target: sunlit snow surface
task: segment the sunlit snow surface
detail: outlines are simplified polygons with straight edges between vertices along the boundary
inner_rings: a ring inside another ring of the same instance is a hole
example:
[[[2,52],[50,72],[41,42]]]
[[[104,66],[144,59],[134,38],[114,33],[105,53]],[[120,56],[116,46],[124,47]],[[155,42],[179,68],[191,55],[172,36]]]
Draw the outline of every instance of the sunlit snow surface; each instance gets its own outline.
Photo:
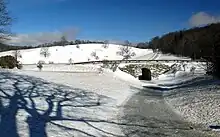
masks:
[[[11,103],[14,107],[18,104],[19,108],[12,108],[19,112],[16,114],[17,123],[17,131],[21,137],[25,137],[30,135],[37,136],[43,136],[44,131],[48,136],[55,136],[53,137],[62,136],[106,136],[123,135],[119,127],[118,119],[118,113],[121,106],[130,96],[138,91],[131,88],[132,85],[119,79],[110,73],[101,74],[92,72],[88,73],[70,73],[25,71],[14,70],[10,72],[1,72],[1,77],[0,86],[2,91],[1,95],[5,97],[2,101],[6,109]],[[12,118],[8,117],[8,124],[4,127],[13,133],[16,131],[11,131]],[[11,100],[16,96],[15,103]],[[6,134],[4,131],[2,134]]]
[[[40,56],[41,48],[30,49],[24,50],[20,50],[21,58],[17,59],[23,64],[35,64],[39,62],[37,61],[43,61],[46,63],[52,62],[55,63],[69,63],[69,59],[71,59],[73,63],[100,60],[108,59],[109,60],[119,60],[124,58],[116,53],[120,51],[120,47],[122,47],[122,45],[109,44],[107,48],[103,48],[103,44],[79,44],[79,48],[75,45],[60,46],[50,47],[48,49],[49,56],[45,57],[41,55]],[[130,52],[135,52],[135,56],[132,56],[135,58],[141,56],[143,56],[147,54],[152,53],[152,50],[144,49],[140,49],[132,47]],[[10,55],[14,55],[14,51],[9,51],[7,52],[2,52],[1,51],[0,56]],[[91,55],[94,51],[98,57],[98,59]]]
[[[179,83],[191,80],[198,75],[192,75],[190,68],[195,65],[197,74],[199,75],[204,73],[199,64],[195,64],[189,63],[186,67],[185,71],[180,70],[176,72],[175,76],[171,73],[160,75],[158,79],[154,79],[150,82],[146,82],[140,81],[132,76],[118,69],[114,72],[99,73],[100,66],[96,65],[44,65],[41,72],[37,69],[36,65],[24,65],[22,70],[10,70],[10,73],[5,71],[1,72],[0,79],[1,94],[2,98],[1,103],[3,105],[0,112],[6,116],[0,118],[6,121],[1,121],[1,135],[13,136],[16,133],[23,137],[28,137],[31,133],[32,137],[43,136],[46,132],[48,136],[58,137],[69,136],[112,136],[123,135],[119,127],[118,116],[119,109],[126,100],[139,90],[130,87],[134,86],[142,88],[140,86],[152,87],[171,88]],[[43,59],[46,63],[50,62],[59,63],[67,63],[70,58],[75,62],[82,62],[90,60],[97,60],[90,56],[94,50],[99,57],[99,60],[107,59],[111,60],[123,58],[115,53],[119,50],[120,45],[110,45],[108,49],[103,48],[101,44],[84,44],[77,48],[73,45],[63,47],[59,46],[49,48],[50,56],[46,58],[40,55],[40,49],[21,50],[22,58],[18,59],[24,64],[34,64]],[[135,59],[148,59],[152,60],[169,59],[189,59],[187,58],[182,58],[169,55],[163,55],[159,53],[153,53],[152,50],[131,48],[136,54]],[[7,55],[12,55],[13,51],[0,53],[0,56]],[[17,123],[17,131],[14,125]],[[16,111],[17,112],[16,119],[15,117]]]

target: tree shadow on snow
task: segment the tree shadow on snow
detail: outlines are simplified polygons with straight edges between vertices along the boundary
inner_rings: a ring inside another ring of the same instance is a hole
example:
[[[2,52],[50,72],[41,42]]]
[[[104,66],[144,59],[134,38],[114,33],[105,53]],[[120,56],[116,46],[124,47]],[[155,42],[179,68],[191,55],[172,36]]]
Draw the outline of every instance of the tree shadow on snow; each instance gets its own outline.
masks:
[[[73,88],[67,86],[51,83],[38,78],[10,73],[8,72],[0,72],[0,133],[1,137],[20,137],[17,127],[18,119],[21,115],[18,116],[21,112],[26,120],[21,122],[25,122],[28,126],[30,137],[47,137],[48,135],[47,128],[48,124],[56,127],[65,132],[65,131],[69,132],[70,131],[77,135],[82,136],[96,136],[90,129],[94,130],[102,135],[109,136],[121,136],[106,130],[95,124],[108,124],[120,126],[139,126],[144,127],[144,125],[138,125],[126,123],[120,123],[112,120],[98,119],[96,116],[96,110],[100,112],[101,107],[106,102],[110,100],[110,98],[96,94],[93,92],[89,92],[81,89]],[[81,129],[77,127],[76,122],[83,124],[88,127],[89,130]],[[19,123],[21,121],[19,118]]]

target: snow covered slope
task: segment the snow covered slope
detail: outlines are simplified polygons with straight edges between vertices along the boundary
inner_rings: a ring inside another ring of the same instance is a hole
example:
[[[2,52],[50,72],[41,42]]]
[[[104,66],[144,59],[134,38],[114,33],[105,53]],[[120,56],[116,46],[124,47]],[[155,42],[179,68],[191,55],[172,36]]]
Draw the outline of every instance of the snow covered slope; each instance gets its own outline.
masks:
[[[116,53],[121,50],[120,49],[121,45],[109,44],[107,48],[103,48],[103,44],[80,44],[78,48],[76,45],[61,46],[49,47],[48,51],[50,55],[49,56],[45,58],[44,56],[40,55],[41,48],[30,49],[24,50],[20,50],[21,55],[22,57],[18,59],[22,64],[35,64],[39,62],[37,61],[44,61],[47,63],[51,62],[58,63],[69,63],[70,58],[73,62],[81,62],[99,60],[107,59],[110,60],[118,60],[124,58]],[[151,51],[153,50],[144,49],[140,49],[132,47],[130,51],[135,52],[136,55],[132,58],[135,58],[146,55],[153,52]],[[14,55],[13,54],[14,51],[7,51],[9,52],[4,52],[0,53],[0,56],[10,55]],[[95,53],[98,58],[94,58],[96,57],[91,55],[92,53],[94,54]]]
[[[190,58],[184,57],[180,57],[170,54],[164,54],[157,52],[154,53],[152,50],[149,50],[148,54],[142,56],[136,57],[136,59],[143,60],[149,60],[147,59],[152,60],[191,60]]]

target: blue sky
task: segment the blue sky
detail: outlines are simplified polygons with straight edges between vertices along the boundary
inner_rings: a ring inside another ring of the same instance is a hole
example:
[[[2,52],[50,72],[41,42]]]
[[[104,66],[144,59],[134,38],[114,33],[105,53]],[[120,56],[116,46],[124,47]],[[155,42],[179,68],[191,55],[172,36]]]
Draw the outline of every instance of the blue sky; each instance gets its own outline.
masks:
[[[220,5],[220,0],[144,0],[10,0],[8,7],[13,17],[16,18],[12,26],[12,31],[18,34],[22,34],[24,35],[37,33],[52,32],[66,28],[74,28],[78,32],[75,38],[86,39],[92,39],[103,40],[107,39],[112,40],[127,40],[135,42],[142,41],[146,41],[157,35],[161,35],[168,32],[196,26],[219,21],[220,10],[217,5]]]

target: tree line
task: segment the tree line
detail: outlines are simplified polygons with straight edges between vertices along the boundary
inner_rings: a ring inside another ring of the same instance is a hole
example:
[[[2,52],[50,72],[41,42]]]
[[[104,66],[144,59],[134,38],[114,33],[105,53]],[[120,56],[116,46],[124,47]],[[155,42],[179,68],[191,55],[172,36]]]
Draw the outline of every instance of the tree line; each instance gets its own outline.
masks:
[[[87,44],[91,44],[93,43],[96,44],[94,43],[99,44],[104,44],[104,42],[102,41],[97,41],[83,40],[77,39],[73,41],[69,41],[64,37],[66,36],[62,36],[60,40],[61,41],[53,41],[55,42],[41,44],[37,46],[34,47],[38,48],[41,47],[45,47],[60,46],[72,45]],[[33,46],[32,47],[33,49]]]
[[[168,33],[160,37],[157,36],[152,39],[149,43],[149,47],[155,50],[157,49],[163,53],[169,53],[177,55],[190,57],[194,59],[206,58],[214,56],[213,55],[213,53],[219,54],[220,48],[219,49],[220,39],[220,23],[219,23],[208,25],[204,27],[199,27],[193,28],[186,30],[182,30]]]
[[[93,44],[91,43],[98,44],[104,44],[106,43],[102,41],[98,41],[82,40],[78,40],[80,39],[73,41],[68,41],[64,39],[63,39],[59,41],[55,41],[50,43],[46,43],[40,44],[36,46],[28,45],[30,46],[23,46],[9,45],[4,43],[0,43],[0,52],[2,52],[12,50],[30,49],[37,48],[46,47],[61,46],[71,45],[86,44]]]
[[[167,54],[165,53],[170,53],[175,55],[182,56],[190,57],[193,59],[204,59],[209,61],[213,63],[213,68],[212,66],[213,71],[219,75],[220,69],[220,23],[214,23],[216,24],[211,24],[206,26],[193,28],[186,30],[182,30],[168,33],[160,37],[158,36],[155,37],[150,40],[147,47],[145,48],[151,48],[155,51],[157,51]]]

